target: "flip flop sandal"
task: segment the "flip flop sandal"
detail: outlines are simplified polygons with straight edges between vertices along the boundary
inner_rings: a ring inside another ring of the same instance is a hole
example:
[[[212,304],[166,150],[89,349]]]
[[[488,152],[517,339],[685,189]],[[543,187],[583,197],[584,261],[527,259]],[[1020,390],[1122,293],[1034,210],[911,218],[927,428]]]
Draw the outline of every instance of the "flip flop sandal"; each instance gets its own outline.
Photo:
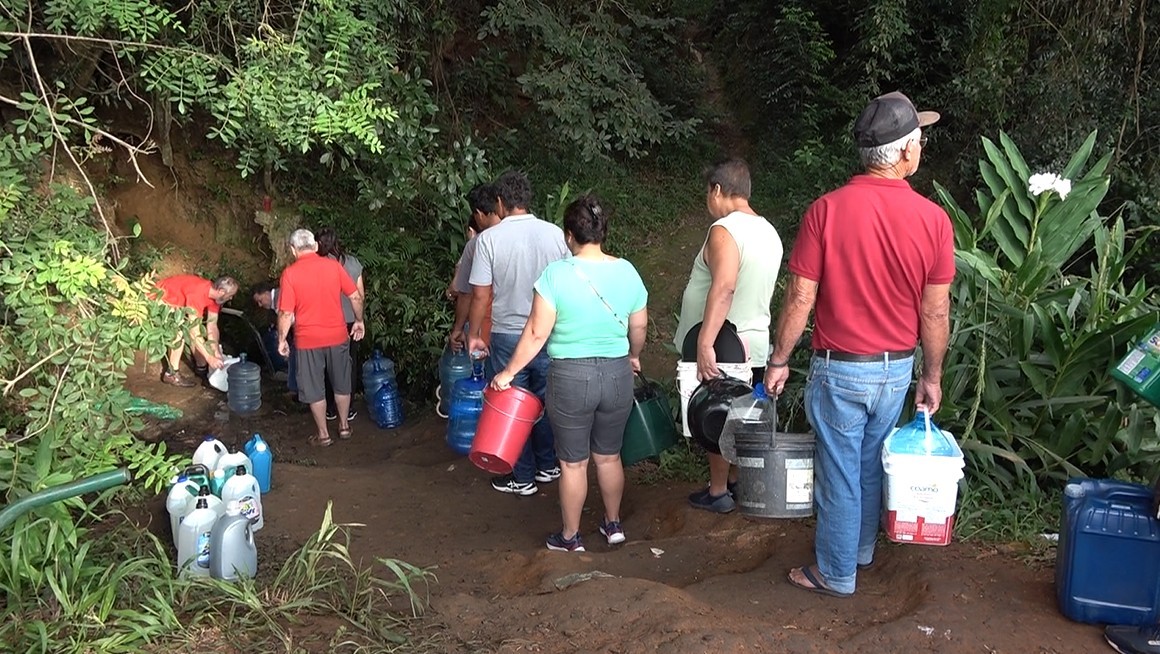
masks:
[[[308,443],[312,446],[321,447],[328,447],[333,445],[333,440],[329,438],[320,438],[315,434],[308,439]]]
[[[794,586],[801,589],[833,597],[846,598],[850,597],[853,593],[842,593],[831,589],[825,586],[819,576],[815,576],[813,572],[813,566],[801,566],[803,567],[797,568],[806,579],[810,585],[803,584],[796,581],[792,575],[793,569],[787,577],[790,583]]]
[[[349,426],[345,429],[340,429],[338,432],[338,438],[342,440],[349,440],[352,436],[353,431]]]

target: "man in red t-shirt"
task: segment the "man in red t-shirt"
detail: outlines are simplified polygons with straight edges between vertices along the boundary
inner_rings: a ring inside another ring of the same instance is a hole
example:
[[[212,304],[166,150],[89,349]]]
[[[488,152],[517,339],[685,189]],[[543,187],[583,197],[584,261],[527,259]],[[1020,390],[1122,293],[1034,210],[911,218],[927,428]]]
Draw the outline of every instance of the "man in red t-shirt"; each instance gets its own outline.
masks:
[[[791,274],[777,328],[775,348],[767,364],[766,386],[779,395],[789,375],[788,360],[816,304],[806,410],[817,439],[815,458],[816,564],[790,570],[789,581],[800,588],[832,595],[848,596],[855,591],[856,571],[872,564],[881,510],[883,471],[879,454],[885,437],[898,422],[913,375],[915,344],[922,344],[922,369],[916,389],[916,404],[933,415],[940,405],[942,365],[949,337],[949,287],[955,272],[953,229],[945,210],[912,190],[905,179],[917,171],[926,140],[921,129],[939,120],[936,112],[918,112],[907,97],[895,91],[872,100],[855,122],[854,137],[865,172],[814,202],[805,214],[788,263]]]
[[[309,405],[318,431],[310,440],[313,445],[326,446],[331,444],[326,418],[326,377],[327,373],[333,390],[339,423],[339,438],[350,438],[349,411],[352,388],[352,369],[347,328],[340,299],[343,295],[350,299],[355,318],[349,336],[356,341],[361,340],[365,332],[363,320],[363,297],[351,277],[337,261],[317,255],[318,244],[310,231],[300,228],[290,235],[290,246],[296,260],[282,272],[277,300],[279,352],[284,356],[290,356],[290,348],[287,340],[292,324],[295,338],[296,378],[299,400]]]
[[[217,320],[222,305],[232,299],[238,289],[238,283],[231,277],[221,277],[211,281],[192,274],[182,274],[161,279],[156,284],[163,293],[161,300],[168,305],[186,309],[191,322],[187,331],[196,369],[202,375],[210,368],[217,370],[222,367],[222,354]],[[179,335],[174,347],[169,350],[161,382],[182,387],[192,387],[196,383],[183,377],[179,371],[180,360],[184,350],[183,336]],[[201,335],[204,320],[205,338]]]

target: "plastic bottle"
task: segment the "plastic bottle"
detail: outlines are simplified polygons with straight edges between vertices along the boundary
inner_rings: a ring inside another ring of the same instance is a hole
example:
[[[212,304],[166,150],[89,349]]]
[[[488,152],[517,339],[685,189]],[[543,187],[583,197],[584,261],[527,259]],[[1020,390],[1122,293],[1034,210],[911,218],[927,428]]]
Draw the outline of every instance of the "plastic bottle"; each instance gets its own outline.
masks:
[[[771,442],[776,430],[776,408],[774,403],[768,396],[762,382],[754,386],[752,393],[734,398],[730,404],[719,441],[722,457],[736,463],[736,443],[740,440],[754,440]]]
[[[404,422],[404,412],[400,395],[395,384],[392,380],[382,384],[378,391],[374,394],[370,409],[371,416],[378,427],[386,429],[399,427]]]
[[[225,512],[225,505],[221,499],[213,494],[208,486],[204,486],[198,491],[197,495],[190,497],[187,501],[188,508],[186,512],[186,516],[190,513],[197,507],[198,501],[204,499],[208,508],[213,511],[220,518]]]
[[[483,392],[487,383],[483,377],[482,365],[476,365],[473,369],[470,377],[456,381],[450,394],[449,417],[446,439],[447,444],[452,450],[461,455],[468,455],[474,440],[476,429],[483,406]]]
[[[449,346],[444,349],[439,365],[440,387],[438,409],[438,415],[450,418],[450,406],[453,400],[454,391],[458,381],[472,376],[473,372],[472,360],[466,349],[455,352]]]
[[[925,411],[919,411],[911,422],[898,429],[888,437],[887,446],[888,451],[893,454],[902,454],[932,456],[958,456],[955,445],[943,433],[939,428],[930,421],[929,414]]]
[[[225,515],[216,522],[212,529],[210,541],[210,574],[213,578],[233,581],[242,576],[252,578],[256,575],[258,562],[252,527],[249,519],[242,515],[239,503],[231,501],[225,509]]]
[[[204,465],[198,464],[187,466],[179,475],[184,477],[188,480],[196,484],[199,488],[210,485],[210,477],[209,472]],[[176,478],[171,482],[176,484]]]
[[[218,459],[228,451],[225,445],[220,442],[213,435],[206,435],[201,443],[194,452],[192,459],[192,464],[204,466],[206,471],[211,471],[216,469]]]
[[[166,507],[169,514],[172,540],[176,545],[178,541],[179,528],[184,518],[191,510],[189,500],[198,494],[200,488],[197,484],[189,480],[182,474],[170,488],[166,500]]]
[[[385,382],[396,383],[395,366],[391,360],[383,356],[381,351],[376,349],[373,354],[372,358],[364,362],[362,369],[362,378],[364,395],[369,404],[371,400]]]
[[[177,568],[179,573],[197,576],[209,576],[209,567],[211,555],[210,542],[212,528],[218,517],[217,512],[209,508],[207,498],[198,498],[194,510],[187,515],[180,525],[177,542]]]
[[[251,415],[257,412],[261,406],[261,371],[259,365],[246,360],[246,355],[242,353],[240,361],[230,366],[227,371],[228,383],[227,397],[229,406],[232,411],[243,416]]]
[[[268,493],[271,487],[272,479],[273,454],[268,445],[259,434],[255,433],[251,439],[245,444],[244,451],[251,460],[252,468],[252,474],[257,478],[262,495]]]
[[[219,458],[218,464],[211,481],[211,487],[214,488],[216,494],[220,497],[225,484],[234,474],[239,466],[243,466],[248,470],[252,470],[252,464],[248,456],[242,451],[228,453]]]
[[[247,472],[246,466],[238,466],[234,475],[227,480],[222,491],[222,502],[238,502],[242,514],[252,522],[254,531],[260,530],[264,525],[264,518],[262,509],[260,488],[257,479]]]

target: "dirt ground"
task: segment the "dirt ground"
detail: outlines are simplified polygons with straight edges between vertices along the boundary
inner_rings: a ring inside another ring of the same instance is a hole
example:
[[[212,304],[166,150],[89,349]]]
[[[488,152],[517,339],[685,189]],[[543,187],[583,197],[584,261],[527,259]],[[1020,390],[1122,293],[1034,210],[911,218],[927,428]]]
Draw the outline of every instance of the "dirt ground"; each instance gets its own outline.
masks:
[[[684,499],[697,483],[639,484],[640,470],[631,468],[622,516],[629,542],[610,548],[596,530],[601,504],[593,483],[581,529],[588,551],[582,554],[549,552],[543,538],[560,527],[556,485],[544,483],[537,495],[521,498],[493,492],[487,475],[448,449],[444,442],[445,422],[429,413],[412,417],[398,430],[378,430],[362,413],[354,422],[355,438],[321,450],[304,442],[312,424],[306,411],[280,394],[277,382],[267,381],[263,408],[257,416],[242,419],[225,411],[224,396],[209,388],[176,389],[156,383],[155,366],[135,367],[128,385],[134,393],[181,407],[187,414],[179,422],[153,424],[150,435],[165,439],[175,451],[191,453],[203,433],[214,433],[233,449],[258,430],[275,452],[274,487],[264,499],[266,526],[258,535],[261,569],[268,574],[318,529],[327,502],[333,502],[335,521],[365,524],[354,531],[352,554],[368,563],[375,557],[397,558],[434,571],[429,618],[438,625],[447,652],[478,653],[664,652],[673,654],[714,652],[891,652],[1074,653],[1108,651],[1098,627],[1069,622],[1055,609],[1052,567],[1023,561],[1003,548],[957,543],[945,548],[881,544],[874,569],[859,575],[857,596],[841,600],[793,589],[784,576],[791,567],[813,561],[811,520],[753,520],[737,514],[719,516],[690,508]],[[165,525],[162,502],[153,505],[158,526]],[[581,583],[570,575],[604,573]]]

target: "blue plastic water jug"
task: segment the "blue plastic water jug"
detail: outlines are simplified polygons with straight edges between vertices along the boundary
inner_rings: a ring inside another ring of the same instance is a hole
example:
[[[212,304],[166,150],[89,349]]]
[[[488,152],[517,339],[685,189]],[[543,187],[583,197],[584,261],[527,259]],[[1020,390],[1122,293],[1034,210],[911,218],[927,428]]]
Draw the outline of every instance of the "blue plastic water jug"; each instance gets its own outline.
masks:
[[[452,450],[461,455],[468,455],[475,437],[476,428],[483,406],[483,392],[487,384],[484,378],[482,363],[478,362],[471,371],[471,376],[456,381],[450,394],[449,411],[449,419],[446,437],[447,444]]]
[[[454,353],[449,346],[444,349],[439,365],[440,387],[438,409],[439,415],[450,417],[449,409],[457,382],[472,376],[472,361],[466,349]]]
[[[256,413],[261,406],[261,374],[259,365],[246,360],[246,356],[243,352],[240,361],[230,366],[227,370],[228,389],[227,393],[228,405],[231,410],[240,415],[246,416]]]
[[[1064,490],[1055,573],[1057,599],[1061,612],[1070,619],[1087,623],[1129,625],[1154,624],[1160,616],[1160,523],[1151,512],[1152,490],[1145,486],[1116,480],[1096,479],[1070,479]]]
[[[250,459],[253,468],[252,473],[257,480],[262,494],[268,493],[272,484],[272,475],[273,455],[268,443],[256,432],[244,447],[244,452]]]
[[[404,420],[404,413],[401,398],[397,387],[393,379],[384,382],[373,396],[370,406],[370,412],[372,419],[378,427],[386,429],[395,428],[401,425]]]
[[[362,371],[362,378],[364,394],[368,398],[372,398],[381,386],[388,381],[395,383],[396,378],[394,362],[385,357],[380,350],[376,349],[372,357],[363,364]]]
[[[959,452],[952,440],[945,435],[934,423],[929,421],[929,414],[924,411],[919,411],[911,422],[905,425],[889,436],[888,445],[888,451],[893,454],[900,454],[940,456],[958,456]]]

